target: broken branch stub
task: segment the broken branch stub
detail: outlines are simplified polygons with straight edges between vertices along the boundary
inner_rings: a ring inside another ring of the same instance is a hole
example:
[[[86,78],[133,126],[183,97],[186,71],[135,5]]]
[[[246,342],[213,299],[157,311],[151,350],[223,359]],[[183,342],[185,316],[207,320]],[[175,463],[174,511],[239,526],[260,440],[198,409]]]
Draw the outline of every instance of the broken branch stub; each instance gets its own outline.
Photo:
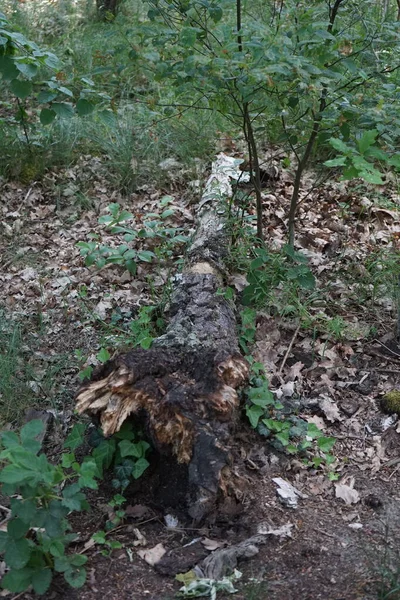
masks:
[[[231,194],[230,179],[237,172],[237,160],[219,154],[199,205],[197,230],[189,250],[183,273],[175,276],[168,317],[169,323],[165,334],[156,339],[150,350],[136,349],[110,360],[95,371],[90,382],[84,384],[78,392],[76,402],[77,412],[98,415],[105,436],[116,433],[127,418],[137,417],[144,418],[147,430],[155,448],[161,453],[172,453],[178,462],[188,464],[188,510],[193,519],[200,520],[214,508],[218,491],[224,487],[220,471],[229,464],[230,456],[229,449],[231,429],[238,411],[239,400],[237,389],[246,382],[249,369],[247,361],[240,355],[237,338],[234,306],[217,292],[222,285],[222,274],[229,241],[225,225],[225,210],[222,203]]]

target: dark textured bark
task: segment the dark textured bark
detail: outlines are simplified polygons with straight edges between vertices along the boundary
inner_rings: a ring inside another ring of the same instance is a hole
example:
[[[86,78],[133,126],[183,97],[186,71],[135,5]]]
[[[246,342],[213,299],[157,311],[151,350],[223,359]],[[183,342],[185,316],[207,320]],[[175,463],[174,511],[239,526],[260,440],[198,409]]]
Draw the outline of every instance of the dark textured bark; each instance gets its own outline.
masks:
[[[178,462],[187,466],[187,497],[189,514],[198,521],[213,510],[219,491],[225,488],[230,455],[229,449],[232,427],[237,417],[239,401],[237,390],[246,380],[248,375],[248,363],[240,354],[237,339],[234,306],[217,292],[222,285],[223,264],[228,250],[228,238],[224,225],[223,212],[215,197],[215,190],[209,190],[203,198],[196,234],[189,250],[184,272],[176,276],[168,314],[169,324],[165,334],[154,341],[151,350],[138,349],[119,356],[105,364],[94,374],[92,381],[82,387],[77,396],[77,410],[98,416],[106,436],[119,430],[126,418],[139,418],[145,425],[154,447],[162,454],[173,454]]]

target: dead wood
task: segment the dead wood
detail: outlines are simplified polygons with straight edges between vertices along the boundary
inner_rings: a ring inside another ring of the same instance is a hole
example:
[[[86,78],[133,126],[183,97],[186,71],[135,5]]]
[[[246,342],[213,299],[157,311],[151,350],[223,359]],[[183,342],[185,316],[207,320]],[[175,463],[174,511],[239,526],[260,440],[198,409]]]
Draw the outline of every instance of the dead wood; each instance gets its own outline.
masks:
[[[223,285],[224,261],[228,252],[229,240],[225,225],[226,209],[223,205],[230,191],[230,177],[233,173],[231,164],[227,166],[225,156],[221,155],[215,164],[200,204],[196,234],[189,248],[183,273],[175,276],[168,315],[169,323],[166,333],[154,341],[151,350],[136,349],[110,360],[93,374],[92,380],[78,391],[76,407],[79,413],[85,412],[98,416],[105,436],[117,432],[127,418],[139,418],[144,422],[154,447],[161,453],[172,453],[178,462],[188,465],[188,510],[193,519],[200,520],[213,509],[219,490],[227,488],[222,475],[230,461],[229,445],[232,428],[238,413],[239,400],[237,389],[247,380],[249,363],[239,353],[234,305],[217,292]]]

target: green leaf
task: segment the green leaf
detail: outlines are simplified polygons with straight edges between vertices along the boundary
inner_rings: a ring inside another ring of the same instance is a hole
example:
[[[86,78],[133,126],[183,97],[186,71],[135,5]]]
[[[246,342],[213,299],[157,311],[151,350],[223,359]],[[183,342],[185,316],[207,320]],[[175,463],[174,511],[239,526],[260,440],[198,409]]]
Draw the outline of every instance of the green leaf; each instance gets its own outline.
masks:
[[[274,397],[271,391],[270,391],[264,386],[259,388],[250,388],[247,392],[247,394],[252,403],[255,405],[263,408],[274,403]]]
[[[101,121],[107,126],[112,127],[110,128],[115,127],[117,123],[117,119],[113,112],[110,110],[104,110],[98,112],[98,116],[100,120]]]
[[[99,362],[103,363],[107,362],[110,358],[110,355],[106,348],[101,348],[100,352],[96,355],[97,360],[99,360]]]
[[[81,554],[74,554],[69,557],[69,560],[70,564],[76,567],[80,567],[87,563],[88,557]]]
[[[63,542],[60,540],[55,539],[50,543],[49,547],[49,551],[52,556],[56,557],[60,557],[64,556],[65,551],[65,547]]]
[[[393,155],[388,161],[388,164],[395,167],[400,169],[400,154],[395,154],[397,155]]]
[[[318,448],[323,452],[330,452],[330,451],[333,447],[336,441],[336,438],[332,437],[319,437],[317,441]]]
[[[311,271],[309,271],[299,275],[297,278],[297,281],[300,287],[304,289],[311,290],[315,289],[316,284],[316,280],[314,276]]]
[[[74,110],[70,103],[59,103],[53,102],[51,106],[51,107],[61,119],[66,119],[70,118],[74,116]]]
[[[382,176],[380,172],[374,169],[375,170],[367,171],[360,171],[358,175],[359,177],[363,179],[367,182],[373,184],[379,185],[383,185],[384,183]]]
[[[17,516],[23,521],[28,524],[32,524],[32,522],[36,515],[37,511],[36,505],[33,500],[12,499],[11,504],[12,512],[13,516]]]
[[[43,108],[40,113],[40,122],[45,126],[51,124],[57,116],[55,111],[51,109],[45,108]]]
[[[24,568],[22,569],[13,569],[4,575],[1,582],[2,587],[13,593],[19,593],[25,591],[31,584],[32,576],[35,570],[31,568]]]
[[[275,434],[275,438],[284,446],[287,446],[289,443],[289,432],[287,431],[285,432],[280,432]]]
[[[357,145],[359,150],[361,154],[364,154],[369,147],[373,144],[374,144],[376,138],[378,134],[378,132],[375,128],[374,130],[366,131],[362,136],[357,142]]]
[[[65,487],[62,493],[63,496],[62,505],[66,507],[71,510],[80,510],[87,509],[88,505],[85,494],[80,491],[81,487],[77,482],[72,485]]]
[[[153,338],[149,336],[146,336],[140,340],[140,346],[144,349],[149,349],[151,346],[153,342]]]
[[[136,462],[134,466],[132,474],[134,478],[135,479],[136,479],[140,478],[149,465],[149,462],[144,458],[139,458]]]
[[[0,553],[4,552],[4,551],[6,548],[8,541],[8,534],[4,531],[0,531]]]
[[[52,572],[50,568],[44,568],[36,572],[32,576],[32,584],[34,591],[38,594],[44,594],[49,588],[53,577]]]
[[[4,56],[0,56],[0,73],[3,79],[7,81],[13,80],[14,78],[18,77],[18,71],[13,60],[7,55],[2,55]]]
[[[7,527],[7,532],[10,538],[17,540],[25,537],[30,528],[29,524],[25,523],[25,522],[18,518],[14,518],[8,522]]]
[[[253,405],[254,406],[246,407],[246,414],[249,420],[252,427],[255,428],[257,427],[259,420],[263,415],[264,417],[264,411],[261,407]]]
[[[65,441],[63,447],[65,448],[69,448],[72,450],[74,450],[82,444],[84,440],[84,434],[86,429],[86,425],[82,423],[76,423]]]
[[[328,167],[332,167],[343,166],[345,165],[347,161],[347,157],[343,156],[341,157],[325,161],[323,164]]]
[[[26,99],[31,93],[33,88],[32,87],[32,82],[17,79],[13,79],[10,84],[11,91],[15,96],[21,100]]]
[[[10,449],[19,446],[19,439],[16,433],[11,431],[5,431],[1,433],[1,441],[4,447]]]
[[[63,453],[61,459],[61,464],[63,468],[71,468],[72,464],[76,461],[76,458],[74,453]]]
[[[43,433],[44,429],[44,423],[40,419],[36,419],[30,421],[21,429],[20,434],[22,445],[30,450],[30,442],[35,438]]]
[[[37,74],[38,70],[38,66],[34,64],[23,62],[15,61],[15,65],[19,72],[23,75],[28,79],[31,79]]]
[[[151,262],[155,256],[155,255],[153,252],[149,251],[140,251],[136,253],[139,259],[145,262]]]
[[[132,460],[128,459],[124,459],[121,464],[120,464],[115,467],[115,474],[119,481],[122,481],[127,480],[131,477],[135,464]]]
[[[58,92],[68,96],[71,98],[73,98],[73,92],[69,89],[63,86],[58,86],[60,87],[57,87]]]
[[[21,467],[17,466],[13,464],[9,464],[0,471],[0,482],[8,484],[16,484],[21,483],[27,480],[34,478],[33,472]]]
[[[86,571],[83,567],[67,570],[64,574],[64,578],[71,587],[75,588],[79,588],[83,586],[86,580]]]
[[[97,489],[97,484],[94,478],[96,475],[98,469],[95,460],[85,460],[82,464],[80,468],[79,477],[78,483],[83,487],[88,487],[91,489]]]
[[[135,439],[135,434],[133,430],[132,429],[132,423],[127,420],[127,421],[124,422],[119,431],[114,434],[114,437],[121,440],[129,440],[131,441]]]
[[[16,539],[9,538],[4,557],[6,563],[10,568],[15,569],[22,569],[28,563],[32,550],[27,539],[24,538],[15,540]]]
[[[70,569],[70,565],[69,558],[68,556],[63,556],[59,557],[55,557],[54,564],[54,570],[57,572],[64,572]]]
[[[307,436],[312,438],[313,439],[317,439],[321,437],[323,435],[320,429],[313,423],[309,423],[307,429]]]
[[[348,155],[353,153],[353,149],[341,140],[337,138],[330,138],[329,142],[333,148],[344,154]]]
[[[106,533],[103,531],[99,531],[92,535],[92,537],[93,541],[97,544],[105,544],[106,542]]]
[[[80,117],[86,116],[90,114],[94,111],[94,107],[92,103],[85,99],[81,98],[76,104],[76,108],[77,112]]]
[[[223,14],[222,8],[218,6],[208,7],[208,11],[210,15],[210,16],[214,22],[215,23],[219,22],[222,18]]]
[[[122,440],[118,445],[119,450],[121,455],[121,457],[132,456],[139,458],[143,456],[143,450],[142,452],[141,442],[137,443],[133,443],[127,440]],[[146,447],[149,447],[148,443]]]
[[[96,466],[102,471],[103,468],[109,468],[111,464],[115,454],[116,447],[116,443],[115,439],[111,439],[107,440],[104,440],[93,450],[92,455],[96,463]]]
[[[47,90],[46,91],[42,91],[38,93],[37,99],[40,104],[43,104],[48,103],[52,101],[57,97],[57,93],[53,91]]]

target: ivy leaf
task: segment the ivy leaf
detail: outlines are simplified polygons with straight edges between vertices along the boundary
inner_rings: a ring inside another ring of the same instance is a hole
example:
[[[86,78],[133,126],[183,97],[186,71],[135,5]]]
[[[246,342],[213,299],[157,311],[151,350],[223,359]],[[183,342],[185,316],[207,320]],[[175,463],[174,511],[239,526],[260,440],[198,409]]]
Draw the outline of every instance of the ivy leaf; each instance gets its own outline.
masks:
[[[123,481],[129,479],[129,478],[132,474],[135,464],[132,460],[126,459],[124,460],[123,460],[121,464],[117,465],[115,468],[115,474],[119,481]]]
[[[17,79],[13,79],[10,84],[11,91],[18,99],[23,100],[27,98],[31,94],[33,87],[31,82]]]
[[[319,437],[317,441],[318,448],[323,452],[328,452],[332,449],[336,442],[336,438],[332,437]]]
[[[92,452],[92,458],[95,460],[97,468],[101,471],[99,472],[102,473],[103,468],[109,468],[115,454],[116,444],[114,439],[107,440],[103,440]]]
[[[139,458],[136,462],[134,466],[132,474],[134,478],[135,479],[136,479],[140,478],[149,465],[149,462],[144,458]]]
[[[257,427],[259,420],[264,414],[264,409],[258,406],[254,405],[251,406],[246,408],[246,415],[248,418],[252,427],[255,428]]]
[[[76,423],[65,441],[63,447],[65,448],[69,448],[72,450],[74,450],[82,444],[84,439],[84,434],[86,427],[86,425],[82,423]]]

